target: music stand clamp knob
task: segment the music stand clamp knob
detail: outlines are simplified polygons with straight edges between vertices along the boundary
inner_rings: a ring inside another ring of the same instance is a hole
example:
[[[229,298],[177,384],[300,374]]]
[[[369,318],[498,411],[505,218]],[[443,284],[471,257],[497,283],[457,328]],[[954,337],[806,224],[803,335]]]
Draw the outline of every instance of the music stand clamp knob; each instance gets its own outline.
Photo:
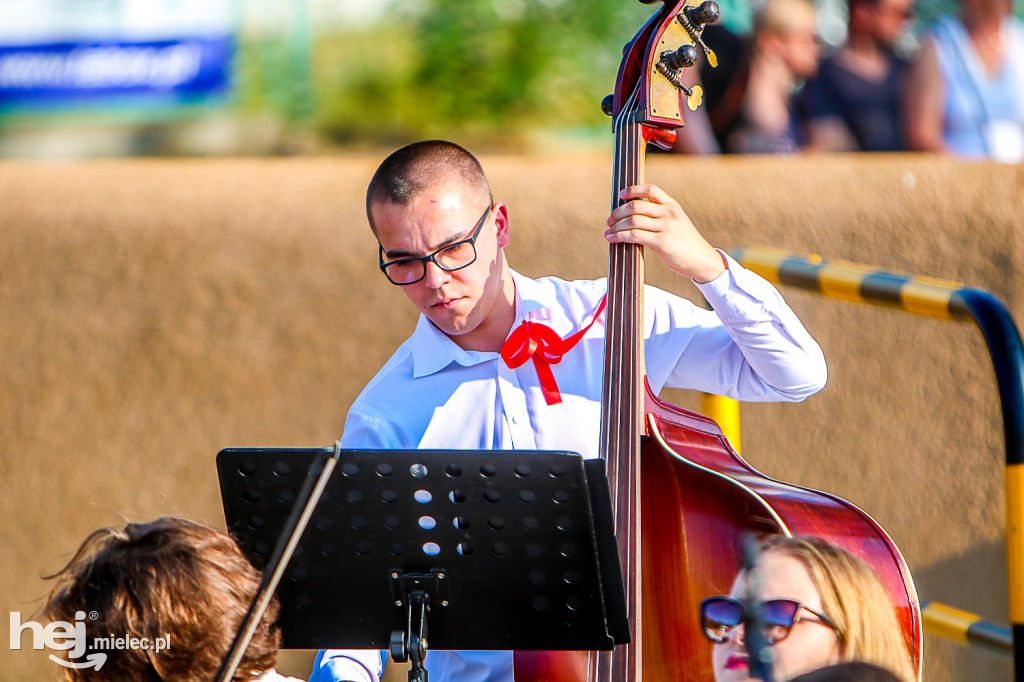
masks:
[[[390,652],[393,659],[397,662],[411,661],[411,666],[408,678],[409,682],[427,682],[427,672],[423,666],[428,647],[427,635],[429,614],[432,602],[446,608],[450,603],[447,576],[445,569],[431,569],[430,573],[405,573],[397,569],[390,572],[391,587],[396,608],[405,608],[407,615],[405,632],[398,630],[392,631],[390,639]]]

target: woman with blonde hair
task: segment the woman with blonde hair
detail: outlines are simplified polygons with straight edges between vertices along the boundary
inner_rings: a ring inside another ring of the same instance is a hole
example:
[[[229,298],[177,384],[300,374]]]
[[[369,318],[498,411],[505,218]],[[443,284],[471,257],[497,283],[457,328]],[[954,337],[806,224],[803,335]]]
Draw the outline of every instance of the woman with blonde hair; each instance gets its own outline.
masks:
[[[885,587],[867,564],[844,549],[817,538],[776,536],[763,543],[757,563],[757,584],[765,642],[771,646],[774,678],[780,682],[813,670],[845,661],[864,661],[889,669],[903,682],[915,682],[918,678],[892,602]],[[745,570],[736,577],[729,596],[711,597],[702,603],[701,616],[704,633],[715,644],[712,657],[716,682],[740,682],[751,679],[749,656],[744,644],[743,622],[746,606],[743,601],[747,594],[747,574]]]
[[[809,0],[766,0],[754,17],[750,46],[749,73],[741,107],[734,127],[726,137],[727,151],[734,153],[790,153],[799,151],[805,143],[793,106],[793,95],[798,85],[816,73],[819,53],[815,4]]]

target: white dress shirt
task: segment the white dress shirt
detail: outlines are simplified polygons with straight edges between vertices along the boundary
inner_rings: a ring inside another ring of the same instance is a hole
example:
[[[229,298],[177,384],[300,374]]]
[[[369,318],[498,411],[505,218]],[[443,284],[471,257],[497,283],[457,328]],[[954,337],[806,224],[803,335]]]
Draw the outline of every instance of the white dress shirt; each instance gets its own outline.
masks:
[[[588,458],[598,456],[604,345],[604,315],[552,369],[563,402],[548,406],[533,361],[511,370],[496,352],[465,351],[421,315],[416,329],[360,394],[349,411],[340,445],[344,448],[391,449],[529,449],[574,451]],[[644,289],[644,337],[648,381],[656,395],[665,386],[698,390],[746,401],[800,401],[821,389],[826,381],[826,363],[819,347],[771,284],[724,254],[728,267],[714,282],[696,285],[715,311],[707,311],[686,300],[649,286]],[[532,280],[513,272],[516,291],[516,326],[525,320],[543,323],[565,338],[588,324],[606,291],[606,280],[568,282],[555,278]],[[426,659],[432,682],[512,682],[511,652],[430,651]],[[379,652],[330,650],[318,656],[311,682],[342,680],[375,682],[383,667]]]

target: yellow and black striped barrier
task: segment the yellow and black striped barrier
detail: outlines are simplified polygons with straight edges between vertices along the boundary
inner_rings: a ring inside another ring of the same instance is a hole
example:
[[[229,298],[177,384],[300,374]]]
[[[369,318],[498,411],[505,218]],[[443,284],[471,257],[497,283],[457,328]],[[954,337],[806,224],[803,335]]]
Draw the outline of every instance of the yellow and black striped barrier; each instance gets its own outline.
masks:
[[[989,292],[938,279],[895,274],[848,262],[831,261],[815,256],[803,256],[762,246],[731,250],[731,255],[742,264],[774,283],[800,287],[832,298],[899,308],[905,311],[935,318],[974,322],[982,332],[995,370],[1002,411],[1006,459],[1005,480],[1008,570],[1013,649],[1015,661],[1015,679],[1024,681],[1024,349],[1018,329],[1004,304]],[[935,604],[936,614],[941,606]],[[735,427],[738,433],[738,417]]]
[[[1007,655],[1013,655],[1013,639],[1010,629],[984,620],[980,616],[934,602],[922,604],[921,613],[925,629],[930,633],[967,644],[983,647]]]
[[[781,250],[762,247],[750,247],[733,250],[731,254],[744,266],[772,282],[813,290],[828,297],[855,302],[894,307],[916,314],[943,319],[969,321],[973,316],[967,298],[972,294],[987,294],[979,290],[966,288],[955,282],[939,279],[895,274],[848,262],[826,260],[816,256],[800,256]]]

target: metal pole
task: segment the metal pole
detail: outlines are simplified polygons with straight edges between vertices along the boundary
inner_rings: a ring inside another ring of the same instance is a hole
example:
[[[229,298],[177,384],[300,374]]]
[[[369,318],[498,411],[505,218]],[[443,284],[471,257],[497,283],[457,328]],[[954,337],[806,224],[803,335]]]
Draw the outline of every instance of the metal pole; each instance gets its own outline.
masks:
[[[988,291],[964,287],[956,282],[895,274],[848,262],[828,261],[816,256],[801,256],[780,250],[761,247],[735,249],[730,253],[740,263],[771,281],[814,291],[833,298],[898,308],[917,314],[941,319],[974,321],[982,333],[995,371],[1003,421],[1006,466],[1004,482],[1006,515],[1007,563],[1010,599],[1009,612],[1013,633],[1015,680],[1024,682],[1024,537],[1024,349],[1019,332],[1005,305]]]

